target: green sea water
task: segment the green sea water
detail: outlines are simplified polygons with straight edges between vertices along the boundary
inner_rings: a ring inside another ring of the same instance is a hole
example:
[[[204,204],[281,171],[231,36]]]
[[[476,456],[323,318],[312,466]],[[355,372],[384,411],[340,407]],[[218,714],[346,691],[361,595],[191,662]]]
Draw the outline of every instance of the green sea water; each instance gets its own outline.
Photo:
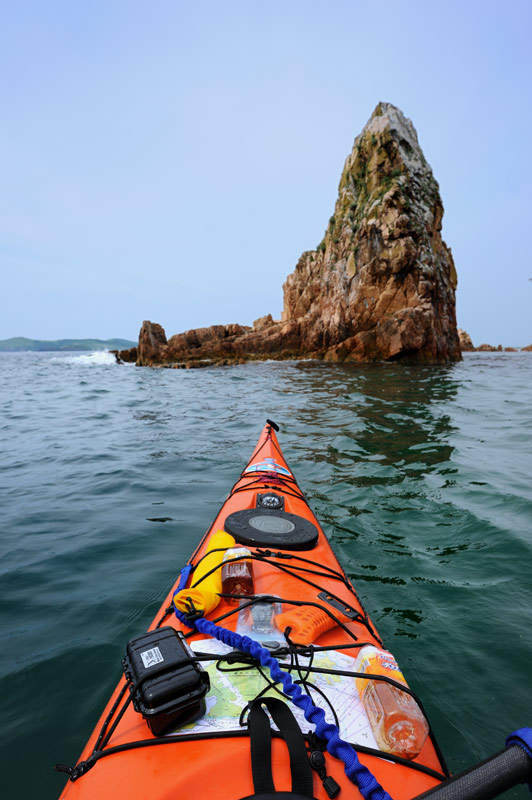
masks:
[[[449,367],[341,366],[311,362],[265,363],[201,370],[157,370],[115,365],[108,355],[27,353],[0,355],[1,648],[3,797],[57,798],[65,779],[53,771],[54,762],[74,764],[119,676],[126,642],[147,628],[163,598],[249,458],[267,416],[280,424],[279,440],[288,461],[388,648],[395,654],[412,687],[419,693],[452,772],[457,771],[503,747],[507,733],[532,723],[532,353],[467,354],[463,362]],[[528,790],[520,786],[511,795],[524,799]]]

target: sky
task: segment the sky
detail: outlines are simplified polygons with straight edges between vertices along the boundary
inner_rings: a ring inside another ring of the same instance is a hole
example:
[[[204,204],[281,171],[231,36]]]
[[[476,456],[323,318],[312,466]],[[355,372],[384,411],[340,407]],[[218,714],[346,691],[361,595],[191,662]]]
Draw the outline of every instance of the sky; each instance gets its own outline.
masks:
[[[280,319],[283,283],[303,251],[317,247],[333,211],[342,167],[354,141],[380,100],[395,104],[414,122],[422,149],[439,183],[444,206],[443,236],[453,253],[458,275],[457,319],[476,344],[521,346],[532,343],[532,265],[530,256],[532,152],[532,0],[448,0],[444,4],[423,0],[363,0],[96,0],[0,0],[0,338],[137,338],[143,319],[161,323],[169,335],[194,327],[235,322],[248,325],[267,312]]]

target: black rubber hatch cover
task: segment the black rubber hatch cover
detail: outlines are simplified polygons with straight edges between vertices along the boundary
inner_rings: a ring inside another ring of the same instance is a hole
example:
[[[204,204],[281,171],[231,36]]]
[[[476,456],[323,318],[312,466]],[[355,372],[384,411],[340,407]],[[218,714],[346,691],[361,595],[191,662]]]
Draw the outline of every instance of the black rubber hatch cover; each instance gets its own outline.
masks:
[[[319,533],[317,527],[312,523],[300,516],[279,510],[270,511],[258,508],[242,510],[232,513],[226,518],[224,527],[227,532],[233,535],[239,543],[261,547],[275,547],[287,550],[309,550],[315,547]]]

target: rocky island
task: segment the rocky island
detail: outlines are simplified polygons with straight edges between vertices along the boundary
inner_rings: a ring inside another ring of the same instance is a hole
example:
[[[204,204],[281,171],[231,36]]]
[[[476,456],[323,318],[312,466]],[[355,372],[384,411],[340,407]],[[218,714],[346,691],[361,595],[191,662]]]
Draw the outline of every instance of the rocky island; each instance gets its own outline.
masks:
[[[500,344],[496,347],[492,345],[485,343],[477,347],[475,347],[469,334],[465,331],[459,328],[458,332],[461,350],[463,352],[517,352],[520,350],[514,347],[504,347]],[[526,347],[520,348],[521,351],[528,351],[532,350],[532,345]]]
[[[413,124],[399,109],[388,103],[379,103],[347,157],[339,185],[338,197],[323,238],[316,250],[304,252],[284,285],[284,309],[281,321],[276,321],[268,314],[255,321],[252,327],[235,324],[189,330],[168,338],[160,325],[144,321],[137,346],[116,356],[144,367],[154,365],[184,367],[237,363],[253,359],[317,358],[339,362],[399,361],[436,364],[460,360],[461,351],[456,322],[455,306],[456,272],[451,252],[441,237],[443,207],[436,181],[420,147]]]

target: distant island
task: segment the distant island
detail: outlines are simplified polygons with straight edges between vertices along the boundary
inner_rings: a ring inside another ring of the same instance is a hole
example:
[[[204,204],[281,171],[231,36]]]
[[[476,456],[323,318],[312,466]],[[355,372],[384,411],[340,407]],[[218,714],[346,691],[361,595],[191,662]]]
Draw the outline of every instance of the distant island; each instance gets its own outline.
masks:
[[[129,349],[137,343],[129,340],[119,338],[115,338],[107,340],[93,339],[70,339],[48,340],[37,340],[24,337],[14,337],[4,340],[0,340],[0,352],[11,352],[34,351],[52,352],[69,351],[100,351]]]
[[[496,346],[484,343],[477,347],[474,346],[470,336],[467,332],[462,329],[458,328],[458,332],[460,343],[460,347],[462,352],[526,352],[532,352],[532,344],[524,347],[504,347],[500,344]]]

